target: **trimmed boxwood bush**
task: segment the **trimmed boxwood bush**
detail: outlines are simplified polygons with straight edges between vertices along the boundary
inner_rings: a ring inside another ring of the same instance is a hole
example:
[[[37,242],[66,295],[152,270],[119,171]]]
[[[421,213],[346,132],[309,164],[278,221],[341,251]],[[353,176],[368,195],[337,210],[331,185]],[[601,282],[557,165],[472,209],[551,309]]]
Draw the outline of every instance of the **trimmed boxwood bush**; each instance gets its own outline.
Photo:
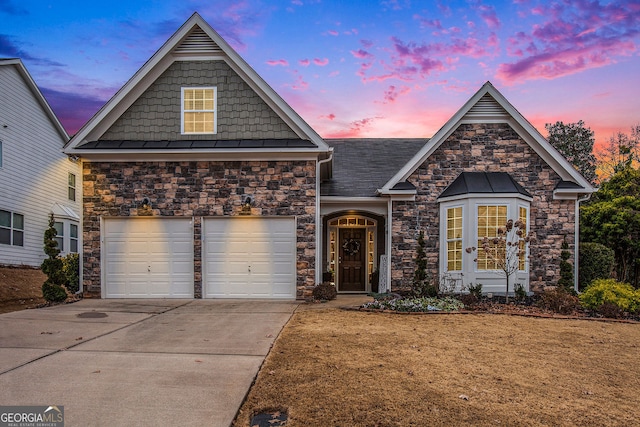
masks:
[[[581,291],[589,286],[595,279],[606,279],[610,278],[614,267],[615,259],[615,252],[610,248],[598,243],[581,243],[579,251],[579,288]]]
[[[583,293],[579,297],[581,302],[584,307],[597,312],[608,317],[619,317],[625,313],[636,313],[640,312],[640,291],[634,289],[630,284],[626,283],[618,282],[614,279],[599,279],[592,282]]]
[[[336,288],[334,285],[325,282],[316,286],[312,291],[312,295],[315,300],[332,300],[336,298],[337,294]]]

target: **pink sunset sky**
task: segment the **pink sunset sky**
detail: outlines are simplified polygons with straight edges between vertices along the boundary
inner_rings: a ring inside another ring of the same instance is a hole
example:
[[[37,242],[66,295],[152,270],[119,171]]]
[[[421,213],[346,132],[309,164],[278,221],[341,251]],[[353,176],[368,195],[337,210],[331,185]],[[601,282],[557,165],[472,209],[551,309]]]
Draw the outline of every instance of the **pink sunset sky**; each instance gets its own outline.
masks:
[[[616,1],[528,1],[422,1],[400,0],[360,1],[304,0],[272,1],[189,1],[113,0],[106,2],[0,0],[0,57],[21,57],[70,135],[76,132],[153,54],[195,11],[198,11],[289,104],[323,137],[430,137],[488,80],[545,136],[545,123],[582,121],[595,132],[598,145],[619,131],[627,132],[640,121],[640,2],[636,0]]]

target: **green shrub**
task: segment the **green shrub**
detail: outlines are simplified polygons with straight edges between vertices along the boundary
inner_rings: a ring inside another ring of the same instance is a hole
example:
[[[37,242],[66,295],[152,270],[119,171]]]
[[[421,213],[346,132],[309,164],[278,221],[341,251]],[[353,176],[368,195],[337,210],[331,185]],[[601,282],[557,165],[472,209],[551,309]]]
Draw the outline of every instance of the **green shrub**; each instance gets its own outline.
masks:
[[[516,302],[521,303],[525,302],[527,298],[527,292],[522,284],[518,283],[516,283],[514,287],[514,295]]]
[[[63,258],[62,257],[63,265],[63,270],[65,274],[66,278],[66,286],[69,291],[76,294],[79,290],[79,254],[75,253],[72,253]]]
[[[482,297],[482,289],[483,285],[480,283],[475,284],[477,285],[470,284],[468,287],[469,294],[474,296],[479,301]]]
[[[49,302],[60,302],[65,301],[67,297],[67,293],[63,287],[50,282],[48,279],[42,286],[42,291],[44,299]]]
[[[610,248],[598,243],[581,243],[579,253],[579,288],[581,291],[585,289],[596,279],[606,279],[610,278],[614,267],[615,259],[615,252]]]
[[[599,279],[592,282],[583,293],[579,297],[582,304],[585,308],[595,311],[605,316],[605,312],[610,315],[615,311],[614,307],[617,307],[618,311],[614,317],[618,317],[624,313],[636,313],[640,311],[640,291],[635,290],[630,284],[626,283],[618,282],[614,279]]]
[[[580,308],[580,302],[577,296],[576,296],[562,288],[558,287],[553,289],[545,289],[545,290],[540,297],[538,304],[541,308],[552,311],[552,312],[562,314],[571,314]]]
[[[334,300],[337,296],[337,292],[335,286],[329,283],[323,283],[318,285],[313,289],[312,293],[314,300]]]

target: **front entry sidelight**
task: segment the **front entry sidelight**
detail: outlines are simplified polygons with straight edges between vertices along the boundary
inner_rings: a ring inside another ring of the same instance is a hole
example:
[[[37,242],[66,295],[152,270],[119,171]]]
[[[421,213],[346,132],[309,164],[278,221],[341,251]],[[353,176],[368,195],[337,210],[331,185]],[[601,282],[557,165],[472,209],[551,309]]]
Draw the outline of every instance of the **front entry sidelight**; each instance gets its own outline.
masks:
[[[366,228],[343,228],[339,230],[339,237],[338,280],[338,292],[366,292],[366,274],[367,270],[366,257],[367,249],[366,242]]]

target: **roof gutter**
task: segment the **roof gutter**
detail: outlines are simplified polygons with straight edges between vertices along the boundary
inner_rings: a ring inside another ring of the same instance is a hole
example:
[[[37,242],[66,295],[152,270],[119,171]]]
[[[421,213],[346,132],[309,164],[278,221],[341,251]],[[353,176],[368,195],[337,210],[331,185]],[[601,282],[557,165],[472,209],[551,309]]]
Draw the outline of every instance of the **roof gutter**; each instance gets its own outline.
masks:
[[[579,292],[579,239],[580,207],[580,203],[587,201],[591,198],[592,193],[588,193],[582,197],[577,197],[575,204],[575,222],[574,220],[575,228],[574,235],[575,239],[574,248],[574,288],[575,292]]]
[[[327,159],[317,161],[316,166],[316,198],[315,196],[316,208],[315,218],[316,226],[316,234],[315,238],[316,244],[315,259],[316,257],[315,282],[317,284],[321,283],[322,277],[322,246],[321,242],[322,232],[321,211],[320,204],[321,181],[320,176],[322,165],[332,161],[333,159],[334,150],[332,146],[329,151],[329,155]]]

